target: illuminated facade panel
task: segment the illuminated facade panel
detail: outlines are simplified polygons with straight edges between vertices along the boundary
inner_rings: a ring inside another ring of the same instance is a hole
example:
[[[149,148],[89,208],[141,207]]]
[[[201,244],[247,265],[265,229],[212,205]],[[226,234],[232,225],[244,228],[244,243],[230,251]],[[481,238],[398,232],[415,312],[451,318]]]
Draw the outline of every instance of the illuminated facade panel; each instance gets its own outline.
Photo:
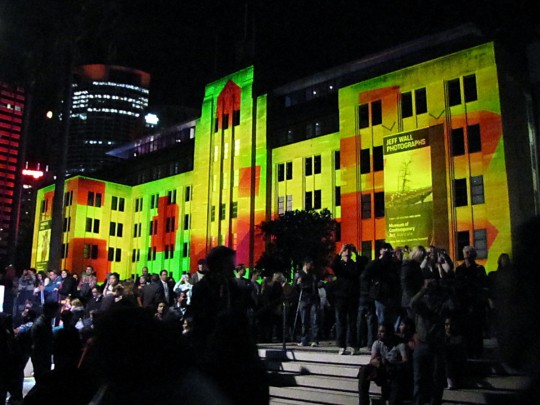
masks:
[[[525,180],[530,169],[507,145],[528,138],[529,134],[515,129],[517,117],[513,116],[511,127],[500,106],[509,102],[501,78],[494,43],[487,43],[380,74],[371,65],[364,79],[355,81],[343,76],[309,79],[263,95],[253,94],[254,71],[251,66],[207,85],[200,117],[196,122],[193,170],[131,187],[79,177],[68,181],[68,190],[84,194],[73,199],[83,212],[66,236],[66,244],[78,246],[72,264],[76,268],[95,259],[102,272],[113,270],[125,276],[139,272],[144,265],[154,272],[166,267],[176,276],[182,271],[195,271],[197,260],[205,256],[213,246],[224,244],[237,250],[239,262],[252,266],[265,248],[256,225],[290,210],[328,208],[339,223],[336,239],[338,243],[354,243],[364,255],[374,258],[381,243],[388,240],[395,246],[422,244],[443,247],[457,261],[463,246],[473,243],[478,248],[481,262],[492,271],[501,252],[512,253],[512,230],[527,217],[520,196],[509,191],[513,185],[507,174],[519,167]],[[35,263],[45,258],[47,226],[51,189],[40,191],[34,246]],[[88,187],[91,183],[94,194],[102,193],[102,207],[88,207]],[[114,212],[111,196],[124,198],[126,213]],[[520,187],[533,191],[533,183],[521,182]]]

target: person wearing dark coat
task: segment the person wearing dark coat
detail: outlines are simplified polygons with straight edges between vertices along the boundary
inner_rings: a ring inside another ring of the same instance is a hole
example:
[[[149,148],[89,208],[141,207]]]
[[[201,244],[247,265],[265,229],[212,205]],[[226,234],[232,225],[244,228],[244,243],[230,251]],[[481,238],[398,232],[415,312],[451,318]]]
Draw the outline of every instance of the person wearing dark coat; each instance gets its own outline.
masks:
[[[32,343],[31,354],[31,358],[34,370],[34,376],[37,383],[51,370],[53,350],[53,338],[52,321],[56,315],[59,306],[58,303],[52,302],[48,302],[44,304],[43,313],[33,324],[31,330],[31,337]]]
[[[401,268],[401,272],[400,276],[401,280],[401,289],[402,293],[401,300],[401,305],[403,313],[407,315],[407,318],[414,319],[414,314],[410,305],[410,302],[413,296],[422,288],[424,281],[424,276],[420,267],[420,266],[426,255],[426,249],[422,246],[416,246],[410,254],[408,260],[404,260]]]
[[[58,291],[60,300],[63,300],[68,297],[75,297],[77,293],[77,285],[78,283],[71,273],[66,270],[62,270],[61,274],[62,278],[62,282]]]
[[[336,277],[329,287],[329,298],[335,309],[336,331],[336,343],[339,348],[339,354],[342,355],[348,350],[349,354],[353,355],[358,351],[359,347],[357,332],[357,325],[358,303],[360,292],[360,279],[361,269],[357,260],[358,253],[355,246],[351,244],[344,244],[341,250],[333,261],[332,268]]]
[[[165,300],[164,292],[159,276],[153,274],[150,278],[150,283],[146,285],[143,291],[143,304],[144,308],[147,308],[152,311],[152,315],[155,312],[159,303]]]

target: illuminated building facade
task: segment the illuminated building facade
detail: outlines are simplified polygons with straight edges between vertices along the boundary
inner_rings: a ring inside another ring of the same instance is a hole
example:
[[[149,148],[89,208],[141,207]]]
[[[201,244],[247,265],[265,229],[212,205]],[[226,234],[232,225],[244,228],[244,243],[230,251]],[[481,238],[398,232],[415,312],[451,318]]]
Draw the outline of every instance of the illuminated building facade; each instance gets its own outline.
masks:
[[[102,277],[107,271],[117,271],[125,278],[146,266],[152,271],[168,269],[177,277],[183,271],[194,270],[197,259],[205,256],[211,247],[224,243],[238,251],[238,261],[253,266],[265,248],[256,225],[288,210],[329,208],[339,223],[336,239],[340,243],[354,243],[365,256],[375,257],[380,243],[389,240],[394,246],[432,244],[445,248],[458,261],[463,246],[473,244],[478,248],[480,262],[492,271],[501,252],[511,253],[515,228],[537,210],[536,147],[524,89],[517,86],[496,44],[454,32],[409,44],[260,94],[254,92],[255,74],[251,66],[207,85],[200,115],[195,127],[192,168],[181,173],[134,184],[78,177],[67,180],[65,207],[65,266],[79,272],[85,264],[93,264]],[[47,236],[53,186],[39,190],[34,239],[33,263],[46,264]]]
[[[107,155],[108,151],[142,136],[145,126],[144,111],[148,104],[150,75],[141,71],[118,66],[102,65],[83,65],[77,69],[73,86],[72,104],[70,116],[70,123],[67,170],[69,174],[92,172],[107,166],[116,161],[113,156]]]
[[[10,241],[10,222],[15,211],[14,202],[14,196],[16,173],[18,163],[20,139],[22,126],[25,98],[23,89],[19,87],[0,82],[0,261],[4,261],[8,253],[8,245]]]

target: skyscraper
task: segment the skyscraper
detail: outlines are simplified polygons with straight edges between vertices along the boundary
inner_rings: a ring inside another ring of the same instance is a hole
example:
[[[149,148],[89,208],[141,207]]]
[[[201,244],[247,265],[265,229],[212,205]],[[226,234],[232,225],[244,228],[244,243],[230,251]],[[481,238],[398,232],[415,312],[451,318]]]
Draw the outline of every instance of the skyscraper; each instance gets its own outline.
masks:
[[[2,82],[0,82],[0,261],[5,261],[8,252],[11,216],[15,212],[14,201],[14,194],[16,173],[19,154],[19,148],[25,98],[24,93],[22,88]]]
[[[105,154],[110,150],[142,136],[144,128],[144,110],[148,105],[150,75],[145,72],[124,67],[95,64],[78,67],[73,85],[73,97],[70,118],[70,126],[67,169],[68,174],[87,173],[103,168],[115,161],[116,157]]]

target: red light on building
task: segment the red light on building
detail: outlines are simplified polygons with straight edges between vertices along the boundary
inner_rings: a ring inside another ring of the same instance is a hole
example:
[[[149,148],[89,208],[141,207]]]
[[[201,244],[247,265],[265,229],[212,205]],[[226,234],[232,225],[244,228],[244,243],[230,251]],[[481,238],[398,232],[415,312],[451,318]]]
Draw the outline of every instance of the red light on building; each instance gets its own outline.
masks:
[[[23,169],[22,174],[26,176],[30,176],[36,179],[40,178],[44,176],[44,172],[39,170],[37,170]]]

